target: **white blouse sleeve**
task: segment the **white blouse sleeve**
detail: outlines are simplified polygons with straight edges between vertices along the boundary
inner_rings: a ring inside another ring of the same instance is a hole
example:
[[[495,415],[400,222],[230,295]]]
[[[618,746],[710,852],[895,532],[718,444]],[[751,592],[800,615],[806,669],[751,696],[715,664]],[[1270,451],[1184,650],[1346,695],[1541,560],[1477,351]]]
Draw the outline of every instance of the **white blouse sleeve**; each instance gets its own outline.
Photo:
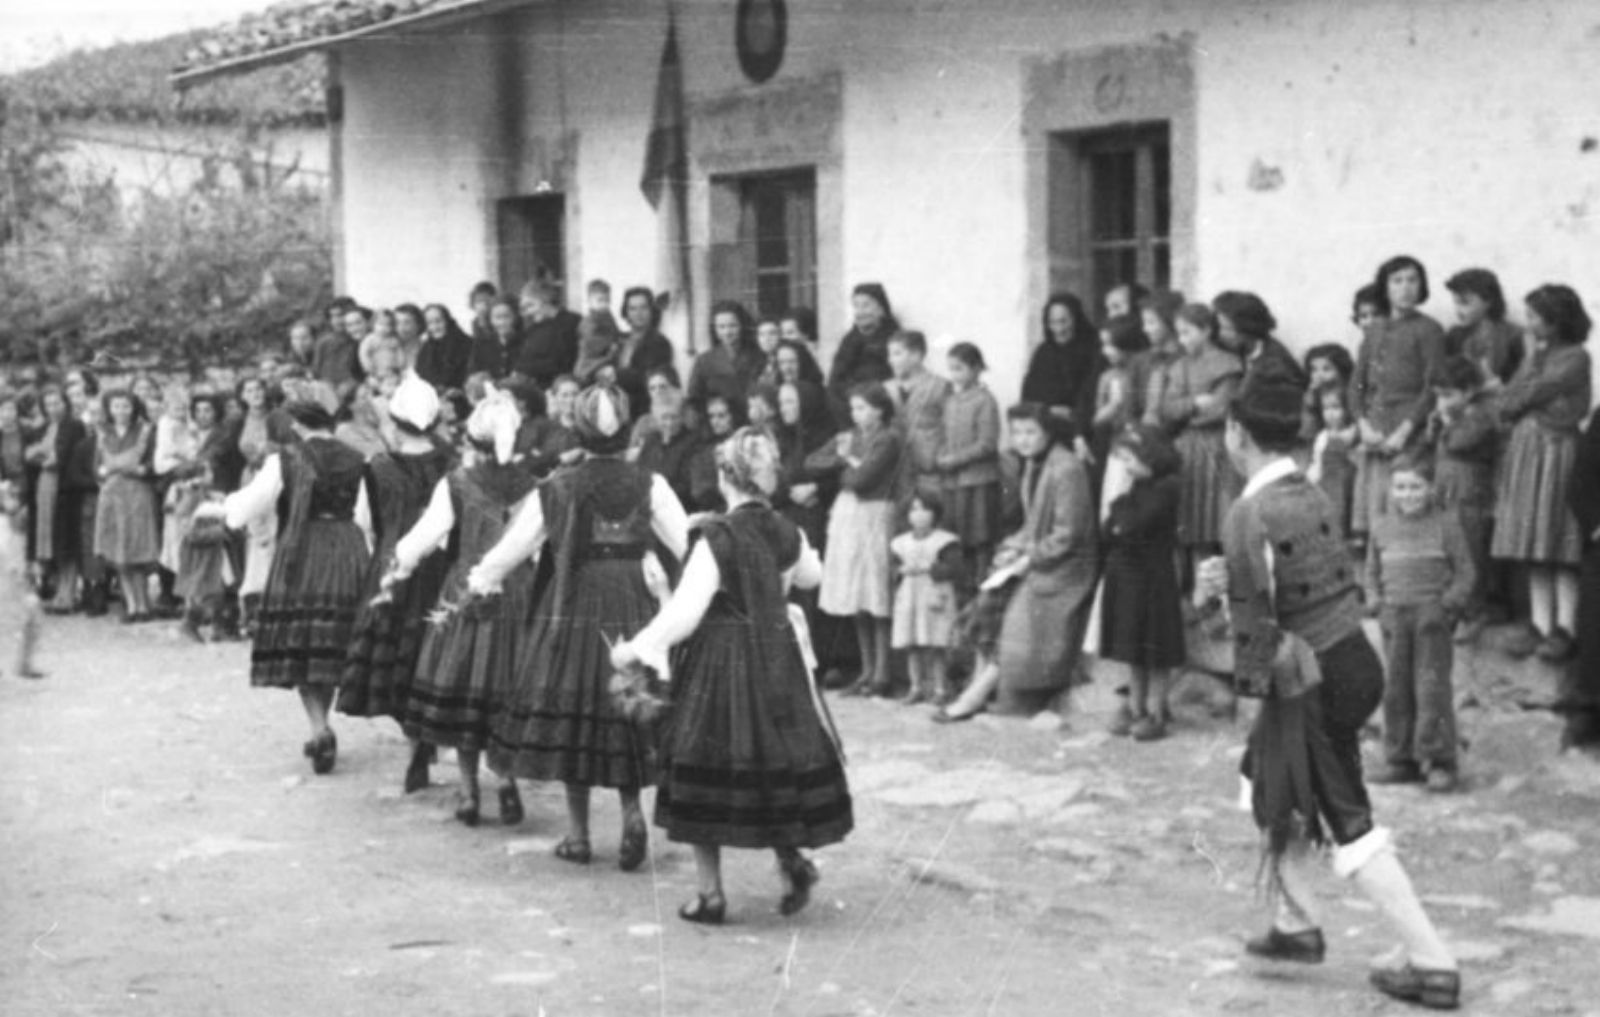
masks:
[[[789,569],[786,575],[786,587],[796,587],[802,589],[813,589],[820,585],[822,574],[820,557],[802,532],[800,535],[801,545],[797,560]]]
[[[246,486],[228,495],[224,502],[225,522],[230,529],[242,529],[251,522],[263,518],[275,510],[277,502],[284,488],[281,456],[275,453],[267,457],[258,473]]]
[[[626,644],[633,649],[644,663],[655,668],[662,676],[666,676],[666,655],[668,650],[694,632],[702,620],[721,584],[720,572],[709,544],[702,540],[690,555],[679,584],[669,600],[646,627]]]
[[[367,484],[364,478],[362,483],[358,486],[358,494],[353,515],[353,520],[360,529],[366,542],[369,554],[374,547],[374,529]]]
[[[671,485],[660,475],[656,474],[652,476],[651,497],[652,529],[676,561],[683,561],[688,548],[689,534],[688,517]]]
[[[394,570],[397,578],[405,578],[413,572],[421,560],[444,546],[456,524],[448,479],[438,482],[424,512],[414,525],[396,544]]]
[[[521,508],[497,544],[488,551],[468,575],[468,590],[478,594],[498,592],[505,577],[522,562],[534,556],[544,544],[547,535],[541,500],[536,491],[525,499]]]

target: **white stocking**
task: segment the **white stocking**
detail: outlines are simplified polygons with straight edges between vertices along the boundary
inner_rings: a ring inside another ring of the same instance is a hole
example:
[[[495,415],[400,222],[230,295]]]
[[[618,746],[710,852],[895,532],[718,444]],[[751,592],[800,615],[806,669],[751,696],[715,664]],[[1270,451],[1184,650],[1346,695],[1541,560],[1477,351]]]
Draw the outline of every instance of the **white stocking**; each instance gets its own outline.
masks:
[[[1555,602],[1554,616],[1558,627],[1571,636],[1576,634],[1579,591],[1579,576],[1576,570],[1565,567],[1559,567],[1554,570]]]
[[[1531,565],[1528,572],[1530,611],[1530,621],[1542,637],[1551,634],[1556,618],[1556,595],[1554,571],[1551,567],[1543,565]]]
[[[1341,847],[1335,858],[1335,870],[1348,871],[1348,866],[1340,866],[1340,854],[1351,856],[1368,855],[1353,871],[1353,880],[1366,897],[1376,904],[1398,933],[1410,962],[1418,968],[1433,970],[1454,970],[1457,966],[1454,957],[1423,908],[1408,876],[1388,841],[1387,831],[1378,828],[1354,844]]]

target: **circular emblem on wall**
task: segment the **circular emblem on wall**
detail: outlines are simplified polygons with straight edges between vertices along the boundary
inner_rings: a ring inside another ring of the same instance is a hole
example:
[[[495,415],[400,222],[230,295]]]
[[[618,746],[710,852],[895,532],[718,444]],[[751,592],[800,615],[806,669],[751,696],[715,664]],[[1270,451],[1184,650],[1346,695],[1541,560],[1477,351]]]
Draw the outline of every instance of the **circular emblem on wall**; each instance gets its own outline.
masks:
[[[736,18],[736,43],[739,62],[743,72],[753,83],[762,83],[774,76],[782,63],[787,39],[787,10],[784,0],[739,0]]]

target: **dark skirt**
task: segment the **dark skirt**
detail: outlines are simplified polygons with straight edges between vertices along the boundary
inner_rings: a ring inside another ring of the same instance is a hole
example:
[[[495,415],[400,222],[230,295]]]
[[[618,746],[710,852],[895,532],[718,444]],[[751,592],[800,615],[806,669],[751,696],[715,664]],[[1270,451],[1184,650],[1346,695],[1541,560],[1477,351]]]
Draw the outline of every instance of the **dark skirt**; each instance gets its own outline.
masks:
[[[225,538],[207,542],[196,542],[186,536],[181,539],[179,550],[179,568],[174,589],[175,594],[189,602],[191,606],[197,606],[209,599],[223,595],[227,589],[231,570]]]
[[[258,687],[295,688],[302,686],[336,687],[341,680],[368,565],[368,552],[363,534],[351,521],[313,520],[308,523],[307,547],[291,584],[284,562],[275,562],[261,601],[251,660],[251,684]]]
[[[1182,462],[1182,496],[1179,512],[1179,541],[1185,547],[1208,547],[1220,544],[1222,524],[1228,510],[1241,493],[1242,485],[1226,451],[1223,428],[1218,427],[1184,429],[1174,442]]]
[[[797,645],[792,639],[779,661],[755,660],[745,621],[711,613],[675,655],[672,715],[665,738],[661,777],[657,793],[655,820],[672,841],[745,848],[815,848],[841,841],[853,827],[852,803],[838,752],[822,717]]]
[[[552,604],[558,584],[553,584],[540,595],[529,637],[518,653],[514,691],[492,724],[490,760],[495,771],[535,780],[555,780],[587,786],[634,788],[655,784],[657,761],[652,737],[626,721],[609,696],[610,646],[640,632],[658,608],[645,584],[639,559],[592,559],[579,565],[568,604]]]
[[[1170,543],[1151,544],[1153,552],[1139,546],[1113,544],[1106,557],[1101,607],[1100,657],[1138,667],[1160,669],[1180,667],[1187,659],[1178,577]]]
[[[968,549],[992,547],[1000,538],[1002,526],[1002,498],[1000,484],[997,482],[967,486],[951,486],[944,489],[944,527],[957,535],[963,548]]]
[[[393,600],[375,605],[365,600],[358,613],[342,679],[338,710],[346,715],[367,717],[388,716],[399,719],[407,700],[407,686],[411,683],[428,626],[424,618],[437,602],[448,562],[444,556],[435,554],[424,559],[409,578],[395,587]],[[366,592],[374,593],[377,584],[370,576]]]
[[[427,626],[416,668],[403,705],[402,725],[408,737],[431,744],[469,751],[483,751],[490,747],[490,723],[506,703],[513,678],[517,676],[518,648],[528,623],[534,570],[526,562],[505,579],[501,596],[460,608],[450,604],[440,605],[445,614]]]

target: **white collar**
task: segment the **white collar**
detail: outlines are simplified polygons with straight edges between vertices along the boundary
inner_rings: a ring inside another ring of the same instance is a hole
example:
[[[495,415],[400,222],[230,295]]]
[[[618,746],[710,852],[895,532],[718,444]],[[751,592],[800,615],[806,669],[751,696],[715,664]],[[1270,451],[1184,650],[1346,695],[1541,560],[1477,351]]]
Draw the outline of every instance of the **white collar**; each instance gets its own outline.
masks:
[[[1269,484],[1298,472],[1299,468],[1293,459],[1286,456],[1271,461],[1250,477],[1240,496],[1241,500],[1249,498],[1258,493]]]

